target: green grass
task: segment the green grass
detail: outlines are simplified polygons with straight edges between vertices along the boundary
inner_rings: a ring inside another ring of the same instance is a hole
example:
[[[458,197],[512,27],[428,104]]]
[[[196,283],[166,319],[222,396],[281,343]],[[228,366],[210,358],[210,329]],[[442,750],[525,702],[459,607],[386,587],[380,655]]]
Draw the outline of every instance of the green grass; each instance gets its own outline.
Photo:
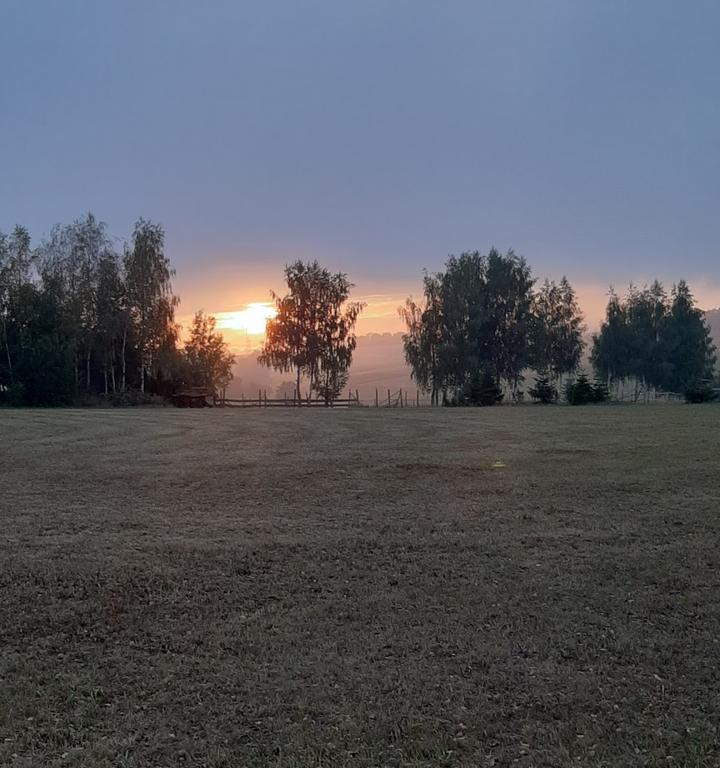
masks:
[[[368,766],[717,766],[720,762],[720,475],[720,407],[644,406],[634,407],[361,410],[353,411],[7,411],[0,413],[0,765],[26,766]]]

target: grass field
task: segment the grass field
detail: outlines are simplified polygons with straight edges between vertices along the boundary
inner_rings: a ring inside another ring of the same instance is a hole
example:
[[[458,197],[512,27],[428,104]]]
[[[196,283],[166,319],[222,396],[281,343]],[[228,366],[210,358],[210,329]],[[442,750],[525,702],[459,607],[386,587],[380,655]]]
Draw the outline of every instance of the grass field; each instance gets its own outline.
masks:
[[[354,766],[719,766],[720,758],[720,407],[643,407],[360,410],[346,412],[119,410],[0,412],[0,766]]]

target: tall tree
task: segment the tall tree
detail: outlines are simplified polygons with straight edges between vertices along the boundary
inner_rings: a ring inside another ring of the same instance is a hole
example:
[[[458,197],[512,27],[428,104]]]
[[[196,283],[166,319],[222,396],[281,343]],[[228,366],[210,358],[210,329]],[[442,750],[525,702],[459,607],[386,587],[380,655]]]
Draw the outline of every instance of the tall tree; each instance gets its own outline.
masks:
[[[661,283],[656,281],[649,287],[639,289],[631,284],[624,299],[620,300],[615,293],[611,293],[606,312],[606,318],[598,334],[594,335],[591,359],[596,372],[610,383],[634,379],[636,400],[641,386],[679,392],[712,375],[715,358],[715,349],[702,313],[695,306],[694,299],[686,283],[682,281],[673,289],[670,301]]]
[[[406,331],[403,335],[404,357],[411,370],[411,376],[422,390],[431,393],[431,403],[437,405],[440,392],[446,388],[446,377],[442,362],[443,320],[439,277],[426,274],[424,278],[424,300],[421,305],[409,297],[398,312],[406,325]]]
[[[171,280],[175,273],[164,253],[164,232],[161,226],[140,218],[134,227],[132,248],[126,251],[124,262],[127,303],[127,308],[137,346],[139,361],[139,384],[141,392],[145,392],[146,376],[154,372],[154,366],[161,351],[169,347],[174,349],[177,332],[174,315],[179,299],[173,294]]]
[[[664,383],[669,390],[676,392],[683,392],[707,379],[712,378],[716,362],[716,348],[712,341],[709,327],[703,313],[696,307],[694,298],[686,282],[681,280],[672,290],[672,299],[666,325],[668,357],[667,375]]]
[[[419,307],[410,299],[401,311],[407,326],[404,342],[406,359],[411,366],[413,377],[425,391],[441,389],[445,398],[448,389],[452,389],[456,400],[469,380],[490,379],[496,387],[506,383],[514,396],[518,396],[522,373],[529,361],[530,349],[528,339],[532,321],[532,292],[533,280],[527,263],[511,251],[503,255],[493,248],[485,257],[477,251],[449,257],[445,271],[425,280],[425,307]]]
[[[52,291],[63,309],[65,328],[73,350],[76,386],[80,385],[80,371],[84,370],[85,390],[91,391],[91,361],[97,329],[98,306],[97,299],[98,280],[101,260],[113,255],[112,245],[106,231],[106,226],[90,213],[85,217],[65,226],[58,225],[53,228],[49,238],[40,247],[41,275],[45,290]]]
[[[188,339],[185,343],[184,350],[188,383],[194,386],[202,386],[217,392],[225,389],[233,377],[232,368],[235,360],[222,336],[216,329],[216,317],[205,315],[203,311],[198,311],[194,316]]]
[[[13,356],[9,336],[9,326],[11,322],[14,307],[17,303],[22,287],[29,283],[34,254],[31,249],[31,240],[27,229],[18,225],[9,236],[0,231],[0,342],[3,348],[7,382],[11,384],[14,382]]]
[[[343,273],[332,273],[315,262],[308,263],[298,261],[285,267],[285,278],[288,290],[284,297],[273,293],[277,314],[267,322],[265,342],[258,358],[260,364],[282,372],[295,372],[298,397],[302,376],[308,379],[310,390],[328,402],[335,398],[346,381],[356,343],[354,328],[364,304],[348,301],[353,285]]]
[[[573,289],[565,276],[559,284],[545,280],[539,291],[533,296],[533,325],[531,337],[531,361],[534,368],[542,375],[547,375],[554,381],[561,379],[564,374],[573,373],[578,367],[584,347],[583,335],[584,329],[583,318]]]
[[[127,326],[125,295],[121,263],[117,253],[109,252],[103,256],[98,266],[97,299],[97,322],[96,327],[97,347],[101,355],[104,389],[106,395],[111,387],[113,392],[117,392],[117,382],[116,367],[123,334]]]
[[[611,288],[609,295],[605,319],[602,324],[599,333],[593,335],[593,344],[591,352],[591,362],[598,376],[610,384],[625,381],[630,375],[629,351],[630,347],[630,333],[626,309],[617,293]]]
[[[318,337],[318,354],[316,360],[316,369],[312,378],[314,391],[328,405],[338,397],[347,383],[353,354],[357,343],[355,328],[357,320],[365,305],[361,302],[349,302],[349,296],[353,285],[343,273],[331,274],[322,292],[323,300],[317,320]]]

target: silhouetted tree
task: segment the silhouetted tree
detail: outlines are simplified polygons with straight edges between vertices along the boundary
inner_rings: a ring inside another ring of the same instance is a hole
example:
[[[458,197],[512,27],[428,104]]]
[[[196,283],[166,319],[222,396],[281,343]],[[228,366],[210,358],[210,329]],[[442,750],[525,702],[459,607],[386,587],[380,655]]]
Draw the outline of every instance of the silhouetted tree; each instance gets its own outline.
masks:
[[[664,384],[670,391],[682,392],[712,378],[716,361],[716,348],[712,341],[709,327],[703,313],[696,307],[694,298],[686,282],[681,280],[673,289],[671,303],[666,323],[668,358],[667,373]]]
[[[346,382],[356,343],[354,328],[364,304],[348,300],[353,285],[343,273],[331,273],[316,261],[308,264],[298,261],[284,268],[288,293],[281,297],[273,293],[277,314],[267,322],[265,342],[258,358],[258,363],[282,372],[295,371],[296,387],[299,394],[301,377],[307,377],[312,391],[328,403],[337,397]]]
[[[443,366],[442,346],[443,342],[443,319],[439,277],[425,274],[424,279],[424,301],[422,305],[417,303],[411,298],[407,299],[405,305],[398,310],[408,329],[403,336],[403,345],[405,359],[411,370],[412,377],[421,389],[431,393],[431,401],[434,405],[438,403],[439,393],[447,389],[447,373]]]
[[[97,295],[97,348],[101,357],[104,387],[104,393],[117,391],[116,367],[120,353],[124,353],[122,346],[123,335],[129,323],[126,306],[125,286],[123,282],[122,267],[119,257],[114,251],[109,251],[102,257],[98,266]]]
[[[693,297],[686,283],[682,281],[674,288],[670,301],[661,283],[655,281],[649,288],[639,289],[631,285],[625,298],[622,302],[615,293],[611,293],[606,312],[606,318],[598,334],[594,335],[591,359],[597,374],[609,383],[631,379],[635,381],[637,398],[640,385],[678,392],[712,375],[715,359],[715,350],[704,316],[695,306]]]
[[[186,375],[189,385],[206,387],[216,392],[224,390],[233,378],[232,367],[235,360],[221,334],[216,331],[216,319],[212,316],[206,316],[201,310],[195,314],[184,349]]]
[[[135,225],[132,248],[126,251],[124,260],[127,307],[139,358],[139,385],[141,393],[145,391],[146,375],[156,372],[154,366],[163,352],[175,347],[177,330],[173,314],[180,300],[173,294],[171,282],[174,272],[164,252],[164,232],[161,226],[141,218]]]
[[[405,355],[415,380],[426,392],[442,390],[444,397],[451,388],[455,393],[453,399],[460,400],[463,388],[479,372],[492,378],[498,388],[505,382],[515,397],[519,397],[519,385],[529,361],[533,279],[526,262],[511,251],[503,255],[493,248],[486,257],[475,251],[448,258],[445,271],[425,279],[425,303],[422,308],[409,299],[401,312],[407,326],[404,342]]]
[[[558,399],[558,389],[547,375],[541,375],[537,378],[533,387],[529,389],[529,393],[532,399],[540,403],[545,404],[555,403]]]
[[[606,310],[606,316],[599,333],[593,335],[593,344],[591,352],[591,361],[595,371],[609,383],[625,381],[630,375],[629,349],[630,345],[630,332],[625,307],[616,292],[611,289]]]
[[[40,270],[44,289],[53,292],[62,309],[65,328],[72,349],[76,387],[80,387],[81,369],[84,373],[84,388],[88,393],[91,389],[92,357],[97,336],[98,312],[98,285],[101,261],[114,255],[105,225],[90,213],[85,217],[65,226],[57,225],[52,229],[49,239],[42,243],[39,250]]]
[[[531,364],[539,373],[548,375],[554,380],[561,380],[563,375],[573,373],[578,367],[584,347],[582,335],[584,331],[583,317],[573,289],[566,277],[563,277],[559,285],[554,282],[545,281],[533,298],[533,324],[531,336]]]
[[[0,360],[0,383],[10,385],[14,383],[13,354],[11,347],[9,328],[12,322],[13,314],[17,309],[21,289],[30,281],[30,273],[34,257],[31,247],[30,235],[24,227],[16,226],[9,237],[0,231],[0,341],[5,355]]]

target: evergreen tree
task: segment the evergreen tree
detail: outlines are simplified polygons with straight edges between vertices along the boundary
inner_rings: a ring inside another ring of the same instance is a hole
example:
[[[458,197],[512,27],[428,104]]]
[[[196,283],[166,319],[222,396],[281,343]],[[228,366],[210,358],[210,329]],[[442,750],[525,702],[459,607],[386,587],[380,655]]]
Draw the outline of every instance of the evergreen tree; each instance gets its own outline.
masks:
[[[702,312],[696,307],[694,298],[686,282],[681,280],[672,290],[672,300],[666,324],[667,338],[666,342],[668,366],[664,384],[670,391],[681,392],[706,380],[712,378],[716,359],[716,350],[710,335],[710,330]]]

